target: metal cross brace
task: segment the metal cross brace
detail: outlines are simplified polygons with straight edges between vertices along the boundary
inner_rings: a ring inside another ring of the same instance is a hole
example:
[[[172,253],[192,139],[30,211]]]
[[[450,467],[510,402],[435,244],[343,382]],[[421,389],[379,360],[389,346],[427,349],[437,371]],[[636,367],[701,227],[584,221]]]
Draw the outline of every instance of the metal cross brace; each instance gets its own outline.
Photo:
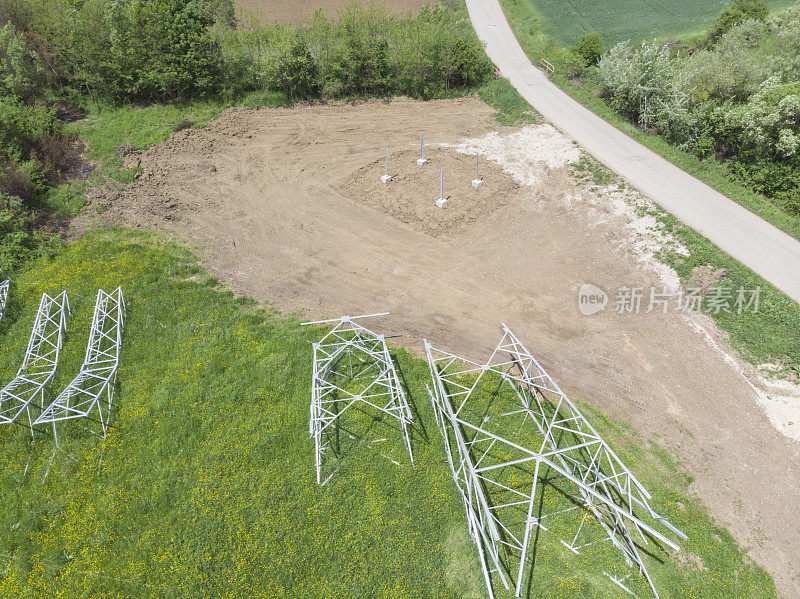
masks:
[[[642,576],[655,597],[659,597],[630,531],[635,530],[646,545],[647,535],[675,551],[680,547],[665,534],[669,532],[684,540],[688,538],[649,506],[650,494],[512,332],[503,324],[503,336],[486,363],[480,364],[438,349],[423,340],[434,385],[429,391],[439,429],[444,439],[448,462],[465,507],[470,533],[476,544],[490,597],[494,598],[491,575],[496,572],[503,586],[521,597],[525,567],[531,552],[533,528],[547,530],[542,519],[572,512],[575,508],[534,516],[535,504],[543,502],[546,477],[556,479],[571,492],[558,487],[585,513],[575,537],[561,543],[574,553],[598,541],[577,544],[578,536],[588,530],[583,525],[589,515],[600,527],[606,539],[621,553],[626,563]],[[479,385],[490,383],[509,387],[518,403],[509,411],[497,414],[481,402]],[[511,424],[518,437],[523,428],[529,442],[511,440]],[[614,583],[630,592],[621,579],[607,574]]]
[[[106,434],[112,406],[114,389],[119,362],[125,316],[125,305],[121,287],[110,293],[98,289],[88,344],[84,361],[79,373],[48,407],[38,416],[33,426],[51,424],[57,445],[59,440],[55,423],[80,418],[89,418],[96,411],[103,437]]]
[[[305,324],[338,323],[318,342],[313,344],[314,351],[312,389],[309,430],[315,444],[315,464],[318,484],[325,485],[334,474],[323,480],[322,471],[327,449],[334,450],[341,418],[347,410],[356,406],[363,408],[381,418],[390,417],[398,422],[413,465],[413,454],[411,446],[409,427],[413,417],[384,337],[373,332],[354,320],[384,314],[374,314]],[[357,391],[350,384],[357,386]]]
[[[11,424],[17,422],[23,412],[27,414],[29,426],[33,435],[33,419],[31,413],[32,408],[41,411],[44,407],[44,391],[52,379],[56,370],[70,308],[66,291],[62,291],[59,295],[53,297],[43,293],[24,358],[15,378],[0,391],[0,424]]]

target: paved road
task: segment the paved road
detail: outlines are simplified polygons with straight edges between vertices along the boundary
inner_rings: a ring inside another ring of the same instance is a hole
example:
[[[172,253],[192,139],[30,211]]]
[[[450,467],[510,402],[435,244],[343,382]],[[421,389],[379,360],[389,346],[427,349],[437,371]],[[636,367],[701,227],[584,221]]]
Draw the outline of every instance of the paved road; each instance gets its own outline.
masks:
[[[543,73],[532,65],[520,46],[506,20],[498,0],[466,0],[472,23],[489,56],[524,98],[549,121],[598,159],[683,222],[706,237],[722,249],[800,303],[800,242],[678,168],[632,139],[574,100],[547,79]]]

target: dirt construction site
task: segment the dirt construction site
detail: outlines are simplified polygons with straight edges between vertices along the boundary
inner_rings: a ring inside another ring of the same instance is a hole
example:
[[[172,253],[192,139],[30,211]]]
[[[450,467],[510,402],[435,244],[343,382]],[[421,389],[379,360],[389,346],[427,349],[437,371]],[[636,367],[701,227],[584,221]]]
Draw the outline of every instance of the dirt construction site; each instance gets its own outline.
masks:
[[[490,107],[475,98],[426,102],[406,100],[255,110],[232,108],[203,129],[180,131],[160,145],[126,157],[126,166],[142,168],[137,181],[121,191],[93,190],[88,209],[71,225],[74,237],[90,227],[122,225],[164,232],[197,248],[208,269],[237,292],[313,319],[389,311],[381,326],[394,343],[421,354],[422,338],[465,356],[483,357],[499,339],[500,322],[507,322],[568,394],[630,424],[642,440],[651,438],[670,449],[694,479],[693,489],[719,524],[725,526],[774,577],[782,596],[800,596],[800,511],[800,417],[788,386],[762,380],[757,368],[742,361],[706,315],[653,312],[616,314],[612,307],[617,288],[678,286],[676,274],[653,257],[660,249],[681,249],[648,213],[648,200],[619,182],[600,186],[576,179],[573,166],[584,158],[581,149],[548,124],[500,128]],[[587,318],[578,309],[578,289],[587,282],[607,291],[611,302],[606,310]],[[427,166],[418,166],[420,134],[425,133]],[[483,187],[472,189],[477,151]],[[387,146],[392,183],[381,183]],[[443,168],[446,209],[436,208]]]

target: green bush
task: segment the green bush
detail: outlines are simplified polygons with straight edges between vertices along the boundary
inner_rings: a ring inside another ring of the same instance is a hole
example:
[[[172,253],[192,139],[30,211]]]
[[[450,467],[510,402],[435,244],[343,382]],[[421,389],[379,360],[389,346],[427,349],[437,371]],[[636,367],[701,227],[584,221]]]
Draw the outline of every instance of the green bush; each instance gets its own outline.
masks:
[[[601,58],[598,67],[605,93],[616,110],[646,128],[652,128],[666,134],[674,141],[682,137],[694,137],[694,120],[690,112],[689,97],[685,91],[686,83],[684,74],[680,71],[678,62],[672,59],[669,47],[653,43],[643,43],[639,48],[631,48],[625,43],[618,44]]]
[[[449,91],[451,87],[476,85],[486,80],[490,66],[481,47],[473,41],[470,37],[455,31],[453,34],[440,38],[436,53],[445,92]]]
[[[800,216],[800,160],[793,163],[780,163],[756,158],[749,161],[745,157],[732,161],[729,165],[729,169],[736,178],[753,190],[773,198],[783,209],[792,214]]]
[[[0,240],[0,278],[4,278],[18,270],[26,263],[35,258],[52,250],[56,244],[56,240],[52,237],[36,230],[33,225],[33,214],[23,206],[20,199],[0,192]]]
[[[275,86],[279,88],[290,101],[298,97],[307,98],[315,95],[318,86],[317,81],[317,69],[306,43],[301,35],[295,34],[290,42],[287,49],[278,59],[274,76]]]
[[[729,99],[743,101],[757,90],[761,83],[771,75],[774,68],[774,59],[755,50],[764,39],[767,33],[766,24],[751,20],[744,22],[721,37],[713,49],[702,50],[695,53],[687,60],[683,70],[686,74],[694,95],[698,101],[717,98],[725,100]]]
[[[744,104],[727,101],[719,105],[709,113],[709,119],[721,152],[734,152],[741,155],[754,155],[759,158],[780,161],[793,160],[797,158],[800,148],[800,83],[782,84],[777,77],[772,77],[763,82],[757,91]]]
[[[38,52],[46,58],[51,84],[63,94],[122,101],[179,99],[206,95],[216,92],[222,67],[219,49],[211,33],[211,28],[222,9],[213,3],[196,0],[87,0],[80,2],[62,0],[17,0],[21,4],[35,5],[36,9],[30,18],[26,34],[41,41]]]
[[[454,88],[482,84],[490,78],[493,70],[460,4],[453,8],[424,9],[417,15],[387,15],[379,6],[366,9],[355,3],[340,12],[335,22],[318,13],[307,28],[257,24],[241,28],[231,18],[231,0],[44,0],[14,0],[24,10],[14,19],[25,26],[24,34],[38,41],[39,62],[48,64],[49,81],[59,95],[70,97],[77,102],[111,100],[118,103],[197,99],[223,92],[226,97],[242,97],[252,92],[281,91],[288,99],[366,95],[406,94],[424,98],[445,96]],[[21,37],[11,26],[1,37],[14,51],[14,65],[28,64],[28,69],[5,67],[11,74],[8,85],[19,96],[28,95],[37,72],[37,56],[24,50]]]
[[[596,65],[603,53],[603,41],[601,36],[598,32],[593,32],[581,36],[575,47],[576,53],[584,59],[587,65]]]
[[[46,135],[60,135],[63,131],[63,126],[55,115],[55,111],[36,106],[27,106],[14,99],[0,97],[0,158],[10,159],[21,162],[29,159],[32,152]]]
[[[775,39],[773,46],[775,54],[775,71],[780,73],[782,79],[787,81],[800,78],[800,1],[793,6],[779,15],[769,23]]]
[[[329,93],[339,88],[339,94],[388,93],[400,93],[423,98],[438,97],[447,94],[454,87],[479,85],[491,78],[492,68],[468,21],[457,19],[454,12],[444,9],[424,9],[416,16],[386,16],[382,11],[373,9],[365,11],[354,5],[341,14],[342,24],[333,28],[335,36],[338,28],[344,41],[344,51],[340,53],[325,77]],[[314,27],[326,28],[324,22],[318,18],[309,34],[315,36]]]
[[[625,44],[617,45],[600,59],[597,70],[606,100],[620,114],[703,158],[715,157],[729,162],[727,170],[747,187],[767,197],[786,212],[800,215],[800,12],[800,4],[766,21],[765,9],[757,3],[733,2],[723,12],[737,10],[747,16],[719,37],[715,45],[689,55],[670,52],[669,46],[652,43],[633,48]]]
[[[769,7],[765,0],[734,0],[725,5],[722,10],[715,18],[710,29],[707,39],[708,43],[713,43],[736,25],[746,20],[751,19],[764,22],[769,14]]]
[[[44,72],[38,55],[29,48],[22,35],[18,33],[11,22],[7,22],[0,30],[0,96],[4,96],[26,100],[32,100],[36,93],[37,87],[41,86],[44,80]]]
[[[21,163],[14,160],[7,160],[0,163],[0,192],[17,198],[30,204],[43,192],[48,188],[48,182],[39,163],[33,160],[25,161]]]
[[[222,66],[219,50],[209,31],[214,19],[209,10],[201,3],[191,0],[143,0],[131,3],[120,0],[110,0],[104,7],[109,25],[106,32],[109,48],[108,57],[86,65],[88,70],[97,69],[101,75],[106,74],[104,85],[109,95],[118,100],[180,99],[207,95],[215,92]]]
[[[343,82],[342,91],[345,95],[384,94],[390,90],[392,71],[389,59],[388,21],[381,10],[366,11],[353,4],[349,9],[342,13],[341,33],[343,40],[343,50],[338,54],[334,68],[334,74]]]
[[[172,0],[157,18],[165,20],[165,34],[163,42],[157,46],[156,55],[161,58],[156,63],[160,68],[161,81],[159,86],[163,94],[168,98],[183,98],[208,95],[215,92],[222,67],[220,51],[208,30],[215,21],[207,7],[201,2],[196,1]]]

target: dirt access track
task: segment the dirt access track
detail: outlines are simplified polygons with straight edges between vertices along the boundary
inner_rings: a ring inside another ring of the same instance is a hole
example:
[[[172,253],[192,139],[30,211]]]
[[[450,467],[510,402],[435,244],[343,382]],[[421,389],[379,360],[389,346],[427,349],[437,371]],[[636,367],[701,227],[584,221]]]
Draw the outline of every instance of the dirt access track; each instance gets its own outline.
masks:
[[[423,103],[409,100],[262,110],[230,109],[204,129],[184,131],[128,160],[144,169],[138,181],[122,192],[97,192],[73,233],[102,224],[120,224],[175,233],[201,250],[208,268],[236,291],[313,319],[389,311],[392,316],[371,322],[378,331],[400,337],[392,340],[421,353],[421,338],[467,357],[484,360],[500,336],[499,322],[506,322],[568,393],[632,425],[640,434],[672,448],[695,478],[693,488],[711,512],[775,576],[783,597],[800,597],[800,510],[800,444],[790,438],[799,432],[800,418],[790,425],[760,386],[756,369],[740,361],[706,317],[669,313],[580,315],[576,292],[585,281],[613,291],[622,286],[660,287],[675,274],[648,257],[653,245],[665,242],[647,232],[653,224],[630,208],[634,192],[591,188],[571,179],[569,163],[581,158],[578,148],[547,124],[500,130],[489,107],[474,98]],[[482,148],[484,188],[473,191],[474,158],[438,144],[461,144],[462,152]],[[449,208],[436,210],[440,168],[445,168]],[[380,182],[386,146],[391,148],[390,170],[396,179],[387,187]],[[428,167],[416,167],[420,131],[426,132]]]

